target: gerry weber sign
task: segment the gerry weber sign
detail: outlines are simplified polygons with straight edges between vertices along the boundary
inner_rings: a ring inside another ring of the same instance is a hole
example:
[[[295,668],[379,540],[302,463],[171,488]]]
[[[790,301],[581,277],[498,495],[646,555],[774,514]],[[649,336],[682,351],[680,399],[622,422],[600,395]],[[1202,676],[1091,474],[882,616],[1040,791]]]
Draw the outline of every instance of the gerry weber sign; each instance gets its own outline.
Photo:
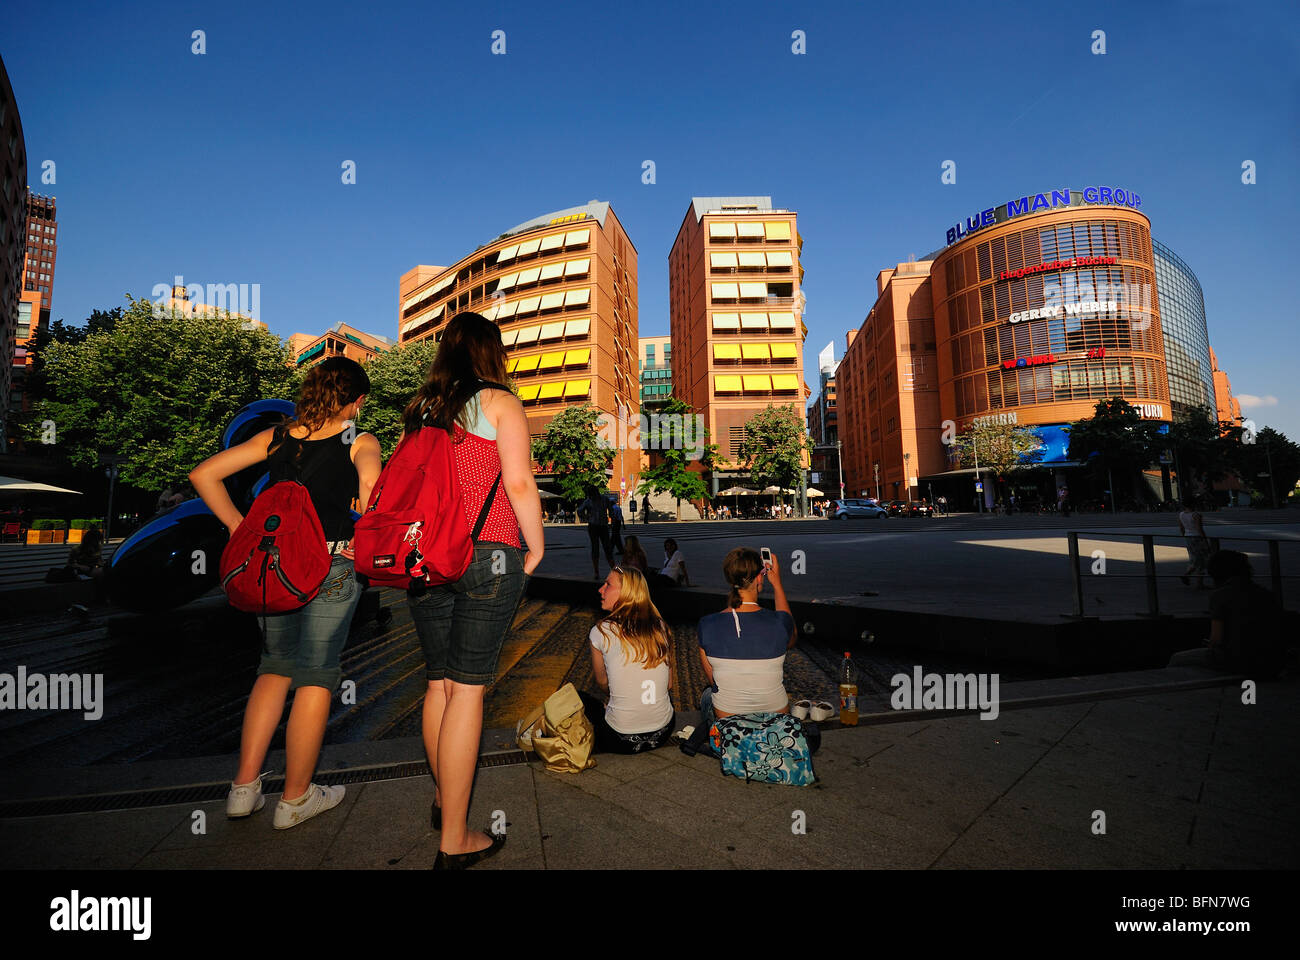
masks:
[[[1010,200],[1002,207],[988,208],[947,230],[946,241],[948,245],[960,240],[981,229],[1017,216],[1042,210],[1088,204],[1127,206],[1138,210],[1142,199],[1136,193],[1120,188],[1089,186],[1080,191],[1073,191],[1069,189],[1053,190],[1048,194],[1041,193]]]

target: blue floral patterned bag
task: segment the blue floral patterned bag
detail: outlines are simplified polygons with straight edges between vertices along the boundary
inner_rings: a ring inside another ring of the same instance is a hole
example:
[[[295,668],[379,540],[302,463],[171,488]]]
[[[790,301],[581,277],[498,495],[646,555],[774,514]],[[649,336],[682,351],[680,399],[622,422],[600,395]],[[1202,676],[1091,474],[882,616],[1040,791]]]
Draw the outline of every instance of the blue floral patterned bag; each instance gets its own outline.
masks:
[[[722,773],[748,781],[790,784],[800,786],[812,784],[815,780],[809,747],[800,720],[790,715],[765,712],[725,717],[717,720],[710,732],[715,750],[719,754]]]

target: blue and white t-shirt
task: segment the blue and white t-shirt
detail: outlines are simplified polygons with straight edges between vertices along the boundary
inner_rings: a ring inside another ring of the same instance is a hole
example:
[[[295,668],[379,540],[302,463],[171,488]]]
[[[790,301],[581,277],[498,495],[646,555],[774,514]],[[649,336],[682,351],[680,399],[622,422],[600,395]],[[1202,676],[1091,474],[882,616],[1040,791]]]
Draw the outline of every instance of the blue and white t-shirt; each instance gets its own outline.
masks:
[[[708,657],[718,691],[713,698],[714,708],[725,713],[736,714],[779,711],[788,707],[789,699],[783,684],[783,668],[786,651],[794,629],[794,622],[790,613],[765,609],[745,610],[735,609],[705,616],[699,621],[698,636],[700,647]]]

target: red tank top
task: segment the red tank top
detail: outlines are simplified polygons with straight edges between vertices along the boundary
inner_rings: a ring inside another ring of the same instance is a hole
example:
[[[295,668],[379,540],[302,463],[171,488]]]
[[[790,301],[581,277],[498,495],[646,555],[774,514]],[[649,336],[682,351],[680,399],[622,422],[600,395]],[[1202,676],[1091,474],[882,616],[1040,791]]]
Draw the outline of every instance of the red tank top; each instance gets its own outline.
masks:
[[[453,454],[462,491],[462,502],[467,522],[471,530],[501,468],[496,442],[467,432],[457,424],[453,432]],[[504,481],[498,487],[490,510],[478,539],[522,548],[518,521],[504,487]]]

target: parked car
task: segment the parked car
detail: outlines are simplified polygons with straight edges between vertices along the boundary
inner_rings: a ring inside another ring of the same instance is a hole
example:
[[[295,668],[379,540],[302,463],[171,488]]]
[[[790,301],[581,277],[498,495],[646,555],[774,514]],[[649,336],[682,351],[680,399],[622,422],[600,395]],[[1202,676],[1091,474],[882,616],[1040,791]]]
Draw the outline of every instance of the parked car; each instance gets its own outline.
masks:
[[[834,500],[829,516],[835,519],[845,520],[858,517],[871,518],[881,518],[887,515],[886,511],[878,504],[874,504],[865,499]]]
[[[925,500],[913,501],[910,506],[910,516],[916,516],[933,517],[934,513],[933,506]]]
[[[908,516],[908,505],[906,501],[902,500],[885,501],[882,505],[890,516]]]

